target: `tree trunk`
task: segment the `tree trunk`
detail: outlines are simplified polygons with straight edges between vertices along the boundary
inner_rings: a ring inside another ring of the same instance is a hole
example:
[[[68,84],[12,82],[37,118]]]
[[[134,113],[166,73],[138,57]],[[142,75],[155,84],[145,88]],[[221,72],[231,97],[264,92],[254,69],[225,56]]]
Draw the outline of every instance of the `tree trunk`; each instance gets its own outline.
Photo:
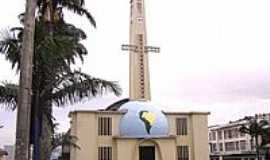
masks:
[[[26,5],[26,9],[24,23],[23,41],[20,60],[20,68],[21,66],[20,75],[20,86],[18,96],[18,103],[17,118],[16,139],[15,160],[30,160],[30,155],[29,149],[30,147],[29,143],[30,135],[30,130],[31,108],[31,96],[32,74],[32,63],[34,48],[34,38],[35,22],[35,18],[36,0],[27,0]]]
[[[39,101],[40,101],[39,92],[38,90],[34,92],[33,91],[34,95],[31,97],[33,98],[32,101],[32,117],[31,122],[32,126],[31,126],[32,131],[33,147],[33,160],[40,160],[40,142],[41,128],[40,130],[41,122],[41,117]],[[33,79],[35,80],[35,78],[33,75]]]
[[[52,141],[53,127],[51,121],[52,123],[52,106],[50,101],[43,106],[42,105],[43,112],[42,110],[41,123],[41,128],[40,143],[39,141],[40,147],[40,160],[47,160],[50,158],[52,145]]]
[[[256,150],[256,152],[257,160],[260,160],[259,147],[258,136],[255,136]]]

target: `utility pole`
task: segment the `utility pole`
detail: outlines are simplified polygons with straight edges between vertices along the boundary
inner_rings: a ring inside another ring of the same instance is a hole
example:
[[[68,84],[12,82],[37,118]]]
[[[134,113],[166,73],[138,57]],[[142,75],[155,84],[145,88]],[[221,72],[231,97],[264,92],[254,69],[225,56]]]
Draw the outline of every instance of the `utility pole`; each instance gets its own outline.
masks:
[[[26,0],[26,9],[24,17],[24,25],[23,38],[21,54],[20,61],[20,75],[19,86],[17,114],[16,140],[15,156],[15,160],[30,160],[30,131],[31,109],[31,98],[32,76],[32,67],[33,63],[34,43],[35,21],[36,0]]]

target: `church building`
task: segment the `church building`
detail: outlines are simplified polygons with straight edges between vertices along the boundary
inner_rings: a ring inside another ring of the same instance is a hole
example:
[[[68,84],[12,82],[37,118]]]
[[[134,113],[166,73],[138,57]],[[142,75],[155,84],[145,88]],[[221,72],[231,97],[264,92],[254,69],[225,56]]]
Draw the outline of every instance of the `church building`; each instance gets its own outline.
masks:
[[[159,47],[147,46],[146,39],[145,14],[144,11],[144,0],[131,0],[130,37],[130,45],[122,45],[122,49],[130,51],[130,55],[129,78],[130,76],[129,89],[130,94],[129,98],[121,100],[112,104],[103,110],[96,110],[82,111],[78,110],[70,113],[71,121],[71,135],[78,137],[76,144],[81,148],[71,148],[70,155],[70,160],[209,160],[208,133],[208,118],[209,112],[169,112],[163,111],[157,106],[151,103],[149,74],[148,59],[148,53],[153,52],[159,52]]]

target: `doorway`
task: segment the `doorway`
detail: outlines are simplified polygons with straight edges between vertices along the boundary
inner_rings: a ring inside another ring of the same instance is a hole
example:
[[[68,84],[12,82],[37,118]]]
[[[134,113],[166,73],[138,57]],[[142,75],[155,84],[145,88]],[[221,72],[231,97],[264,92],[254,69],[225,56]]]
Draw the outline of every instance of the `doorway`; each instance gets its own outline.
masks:
[[[155,147],[153,146],[140,146],[139,149],[139,160],[155,160]]]

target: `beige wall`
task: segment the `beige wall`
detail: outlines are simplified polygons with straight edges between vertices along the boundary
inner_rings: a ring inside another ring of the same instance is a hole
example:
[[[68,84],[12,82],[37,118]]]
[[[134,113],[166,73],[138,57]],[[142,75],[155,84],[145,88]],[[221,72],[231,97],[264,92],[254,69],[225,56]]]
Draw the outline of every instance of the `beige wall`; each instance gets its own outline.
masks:
[[[209,159],[209,155],[208,138],[208,132],[205,131],[208,131],[208,127],[207,116],[201,115],[192,115],[190,119],[191,121],[190,125],[191,123],[192,137],[193,155],[193,159],[196,160],[207,160]]]
[[[71,134],[76,136],[78,138],[77,143],[77,145],[79,145],[81,149],[72,148],[71,153],[71,159],[74,160],[86,160],[93,159],[93,160],[97,159],[97,151],[98,146],[109,146],[116,147],[113,145],[115,145],[113,141],[112,136],[96,136],[98,135],[97,122],[97,118],[101,116],[108,116],[112,117],[112,134],[116,136],[119,132],[118,126],[120,118],[121,118],[121,114],[113,114],[97,112],[79,112],[81,113],[71,114]],[[113,156],[115,155],[114,153]]]
[[[79,145],[81,149],[73,148],[71,152],[71,156],[72,160],[81,160],[92,159],[96,159],[96,148],[97,144],[96,133],[97,132],[95,128],[96,126],[95,114],[79,113],[81,114],[73,114],[74,118],[72,118],[72,127],[71,134],[75,135],[78,138],[77,145]]]
[[[138,160],[139,153],[138,149],[140,145],[151,145],[155,146],[156,150],[156,160],[176,160],[176,147],[181,145],[185,145],[189,146],[189,154],[190,160],[209,160],[208,141],[208,133],[207,114],[185,113],[170,113],[166,114],[168,121],[170,130],[169,131],[170,137],[150,140],[132,139],[124,138],[119,136],[119,129],[118,125],[121,117],[123,113],[117,112],[86,112],[80,111],[82,112],[76,112],[71,114],[71,134],[77,136],[78,138],[77,144],[80,146],[81,150],[73,148],[71,151],[71,160],[98,160],[97,156],[98,146],[111,146],[113,153],[113,160]],[[108,116],[112,117],[112,136],[98,136],[97,130],[97,119],[101,116]],[[186,117],[188,121],[188,135],[184,136],[176,136],[176,128],[175,119],[179,117]]]
[[[192,125],[190,124],[191,122],[190,118],[191,116],[184,114],[183,115],[179,114],[171,114],[173,115],[168,114],[167,117],[169,125],[169,134],[172,135],[176,135],[176,118],[187,118],[188,129],[188,133],[187,135],[177,136],[176,137],[176,146],[184,145],[189,146],[189,156],[191,160],[193,159],[193,156],[192,151],[193,153],[192,132],[191,127]]]

